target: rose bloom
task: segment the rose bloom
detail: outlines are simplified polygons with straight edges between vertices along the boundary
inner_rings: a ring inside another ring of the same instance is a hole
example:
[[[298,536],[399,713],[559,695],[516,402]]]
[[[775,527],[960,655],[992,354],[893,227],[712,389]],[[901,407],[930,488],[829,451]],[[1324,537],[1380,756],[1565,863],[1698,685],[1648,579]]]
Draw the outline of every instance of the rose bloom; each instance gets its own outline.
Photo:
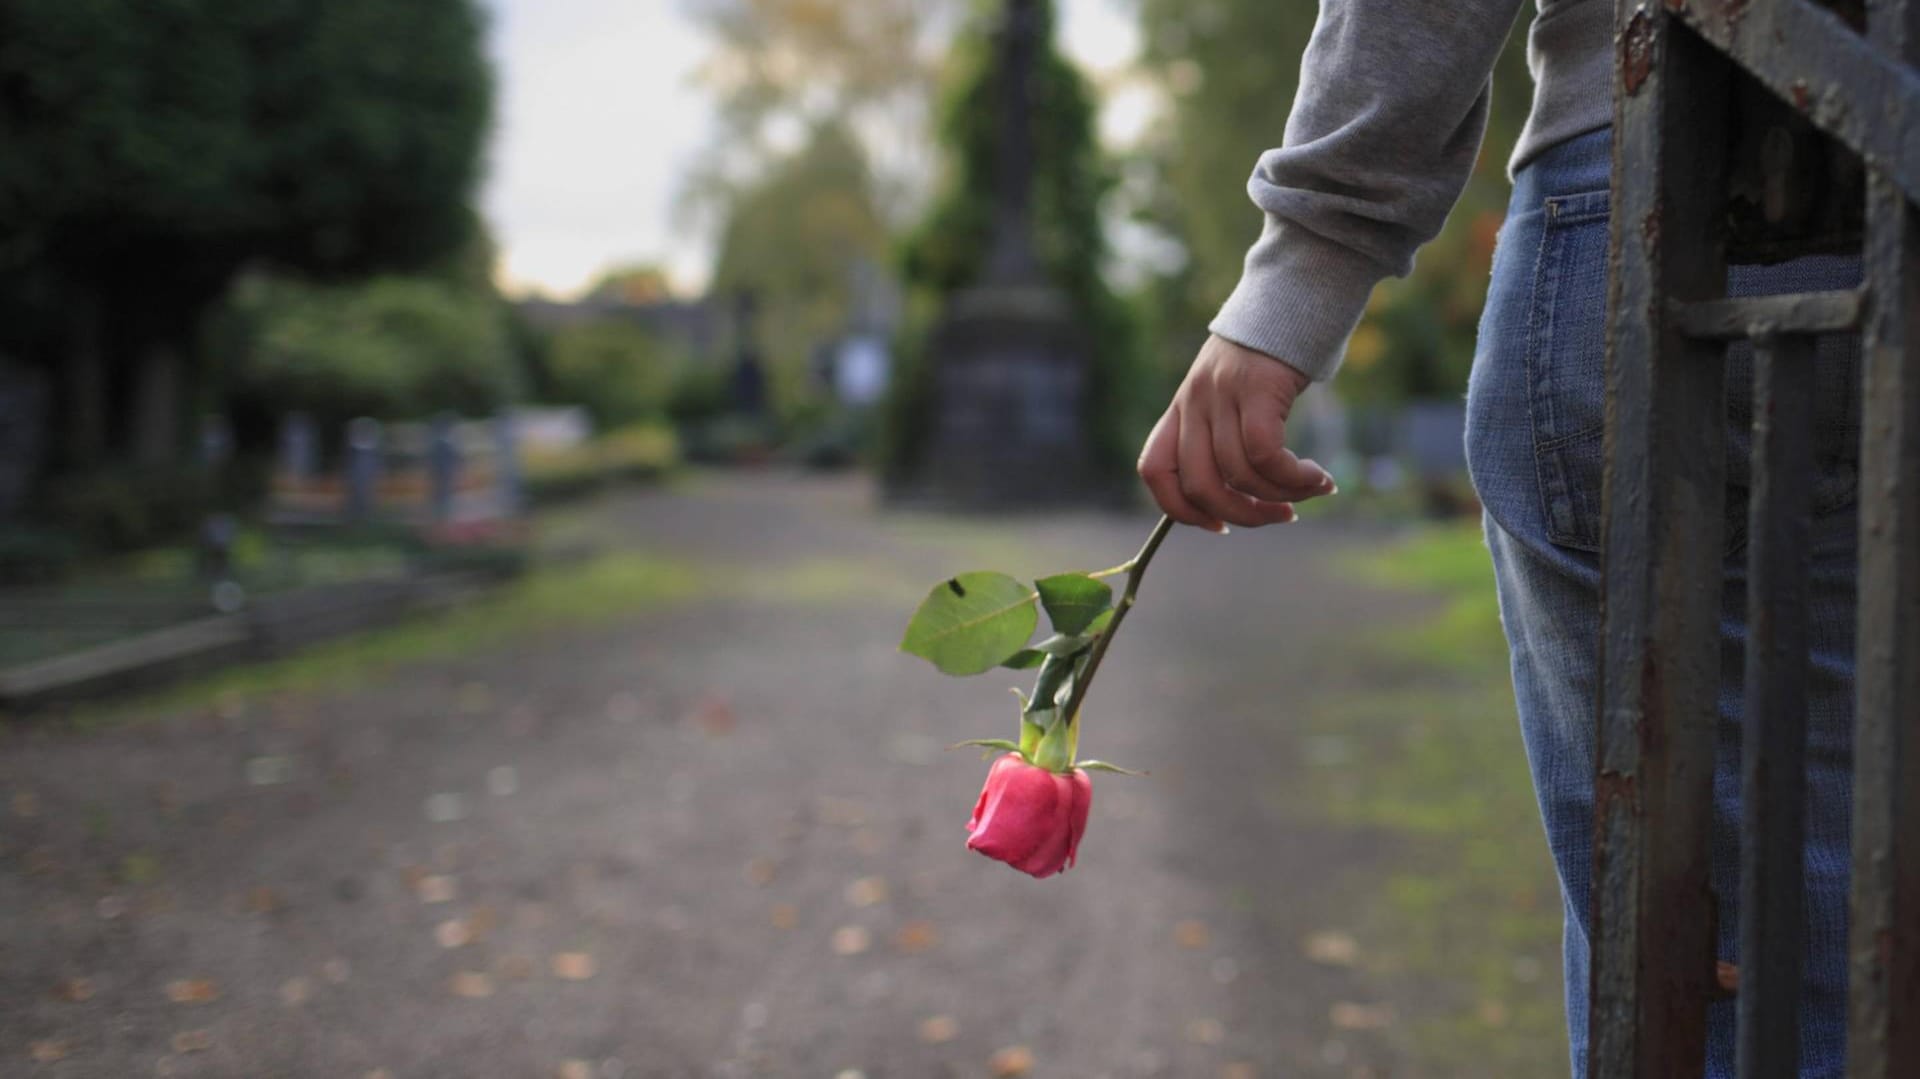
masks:
[[[1061,774],[1028,763],[1011,752],[994,761],[968,825],[968,848],[1010,865],[1037,878],[1045,878],[1072,866],[1087,822],[1091,798],[1091,781],[1083,769]]]

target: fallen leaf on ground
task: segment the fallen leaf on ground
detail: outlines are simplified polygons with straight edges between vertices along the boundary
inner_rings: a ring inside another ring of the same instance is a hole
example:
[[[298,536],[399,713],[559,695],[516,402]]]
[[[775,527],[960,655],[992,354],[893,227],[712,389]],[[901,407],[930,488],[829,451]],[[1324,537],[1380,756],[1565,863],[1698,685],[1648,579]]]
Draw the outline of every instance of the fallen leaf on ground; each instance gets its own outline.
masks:
[[[906,923],[897,930],[893,938],[894,945],[898,950],[910,954],[916,954],[929,950],[937,944],[939,939],[938,929],[930,922],[919,920]]]
[[[770,918],[775,928],[784,930],[793,928],[798,922],[798,913],[796,908],[788,904],[777,904],[771,909]]]
[[[165,988],[166,995],[171,1002],[178,1004],[196,1005],[208,1003],[218,998],[219,992],[217,985],[210,979],[182,979],[169,982]]]
[[[719,737],[730,733],[735,725],[735,714],[729,700],[722,694],[709,694],[697,702],[689,717],[691,721],[710,736]]]
[[[38,814],[40,805],[37,795],[31,792],[21,791],[14,794],[11,800],[12,810],[15,815],[24,818],[34,817]]]
[[[1329,966],[1350,967],[1356,964],[1358,957],[1358,943],[1350,934],[1335,929],[1311,933],[1303,942],[1303,951],[1311,961]]]
[[[1201,950],[1206,948],[1210,941],[1210,930],[1206,923],[1198,920],[1189,919],[1178,922],[1174,928],[1174,939],[1179,946],[1192,950]]]
[[[423,875],[417,881],[415,887],[416,894],[420,901],[427,904],[449,902],[456,898],[458,889],[456,879],[450,876],[440,875]]]
[[[437,924],[434,933],[436,941],[443,949],[455,949],[466,945],[473,940],[473,934],[466,921],[459,919],[451,919]]]
[[[54,995],[59,999],[73,1003],[81,1003],[91,999],[95,994],[95,988],[90,979],[83,977],[76,977],[61,981],[55,986]]]
[[[517,981],[522,981],[532,977],[536,968],[534,960],[524,955],[514,955],[502,956],[495,964],[497,972],[504,978]]]
[[[590,1061],[575,1059],[571,1059],[562,1062],[556,1073],[557,1079],[594,1079],[595,1067]]]
[[[1218,1045],[1226,1038],[1223,1024],[1216,1019],[1204,1018],[1191,1021],[1185,1026],[1185,1035],[1188,1040],[1198,1044],[1209,1045]]]
[[[453,975],[448,984],[449,990],[452,994],[463,998],[474,999],[490,997],[494,991],[494,982],[490,975],[482,972],[470,971],[461,971]]]
[[[350,964],[343,958],[334,958],[326,961],[322,967],[322,974],[330,982],[334,984],[341,984],[346,982],[350,976],[351,970]]]
[[[280,986],[279,995],[283,1003],[288,1006],[300,1006],[311,998],[313,991],[313,984],[310,979],[303,976],[289,979]]]
[[[208,1051],[212,1046],[212,1039],[209,1031],[202,1029],[177,1032],[172,1037],[170,1042],[174,1053],[184,1054]]]
[[[554,975],[564,980],[581,981],[590,979],[595,975],[597,967],[595,959],[591,954],[583,952],[564,952],[555,954],[551,960],[551,968]]]
[[[845,893],[847,901],[857,907],[868,907],[886,901],[889,895],[889,889],[885,878],[870,876],[856,880],[847,886]]]
[[[756,886],[764,887],[774,879],[777,869],[776,864],[769,858],[754,858],[749,861],[746,868],[746,873],[750,882]]]
[[[1386,1028],[1392,1024],[1394,1017],[1391,1007],[1383,1004],[1364,1004],[1349,1002],[1340,1002],[1332,1005],[1329,1015],[1330,1022],[1335,1028],[1345,1030],[1374,1030]]]
[[[70,1052],[70,1047],[66,1042],[57,1040],[36,1040],[29,1044],[29,1055],[35,1062],[50,1063],[64,1059]]]
[[[831,940],[831,946],[835,954],[842,956],[854,956],[865,952],[871,947],[871,933],[862,926],[845,926],[834,931]]]
[[[1481,1001],[1477,1010],[1479,1018],[1484,1025],[1494,1028],[1501,1028],[1507,1024],[1509,1016],[1508,1010],[1504,1003],[1497,1000],[1489,999]]]
[[[1030,1073],[1035,1065],[1035,1059],[1031,1050],[1024,1046],[1009,1046],[996,1051],[990,1058],[988,1064],[990,1074],[998,1079],[1017,1079]]]
[[[1255,1068],[1251,1063],[1243,1062],[1232,1062],[1223,1066],[1220,1073],[1220,1079],[1258,1079],[1258,1074]]]
[[[246,904],[248,910],[254,913],[266,914],[279,910],[283,901],[274,889],[264,886],[258,886],[249,891]]]
[[[939,1015],[922,1020],[918,1026],[918,1036],[922,1042],[932,1045],[943,1044],[952,1040],[958,1034],[958,1024],[951,1016]]]

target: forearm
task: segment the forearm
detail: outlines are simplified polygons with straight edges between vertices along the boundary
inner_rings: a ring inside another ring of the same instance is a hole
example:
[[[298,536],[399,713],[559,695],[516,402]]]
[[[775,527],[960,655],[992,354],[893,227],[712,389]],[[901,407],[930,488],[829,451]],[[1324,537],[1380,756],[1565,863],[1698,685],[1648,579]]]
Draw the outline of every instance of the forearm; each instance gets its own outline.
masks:
[[[1486,122],[1490,71],[1510,31],[1520,0],[1466,0],[1446,4],[1364,0],[1325,0],[1303,61],[1299,88],[1281,147],[1262,154],[1247,190],[1266,218],[1261,235],[1248,254],[1242,280],[1211,325],[1214,334],[1286,361],[1318,381],[1333,376],[1372,288],[1381,278],[1408,273],[1416,250],[1438,232],[1473,167]]]

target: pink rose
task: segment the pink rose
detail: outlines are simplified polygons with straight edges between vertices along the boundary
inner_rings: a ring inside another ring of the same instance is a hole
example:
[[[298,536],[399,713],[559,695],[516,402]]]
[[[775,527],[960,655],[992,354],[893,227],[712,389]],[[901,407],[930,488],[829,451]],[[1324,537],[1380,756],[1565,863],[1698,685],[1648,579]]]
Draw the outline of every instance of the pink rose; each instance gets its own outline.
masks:
[[[1072,866],[1087,822],[1091,799],[1091,782],[1085,771],[1077,769],[1061,774],[1028,763],[1011,752],[994,761],[969,823],[968,847],[1038,878],[1045,878]]]

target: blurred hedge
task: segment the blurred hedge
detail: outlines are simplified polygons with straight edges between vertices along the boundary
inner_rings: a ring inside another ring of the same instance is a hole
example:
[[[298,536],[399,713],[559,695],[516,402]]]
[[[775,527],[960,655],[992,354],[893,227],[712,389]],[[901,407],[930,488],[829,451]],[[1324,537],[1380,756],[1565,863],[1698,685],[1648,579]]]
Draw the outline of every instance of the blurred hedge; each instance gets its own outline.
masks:
[[[296,410],[307,412],[328,428],[362,415],[388,420],[421,418],[443,410],[474,416],[491,415],[520,396],[519,368],[501,304],[485,292],[442,279],[387,277],[347,286],[320,286],[275,279],[252,279],[237,289],[232,304],[239,341],[232,382],[235,392],[257,410],[277,415]]]
[[[534,504],[548,504],[589,494],[621,481],[646,481],[660,478],[679,461],[679,443],[671,428],[655,423],[642,423],[619,429],[579,447],[556,451],[529,451],[522,465],[526,494]]]

